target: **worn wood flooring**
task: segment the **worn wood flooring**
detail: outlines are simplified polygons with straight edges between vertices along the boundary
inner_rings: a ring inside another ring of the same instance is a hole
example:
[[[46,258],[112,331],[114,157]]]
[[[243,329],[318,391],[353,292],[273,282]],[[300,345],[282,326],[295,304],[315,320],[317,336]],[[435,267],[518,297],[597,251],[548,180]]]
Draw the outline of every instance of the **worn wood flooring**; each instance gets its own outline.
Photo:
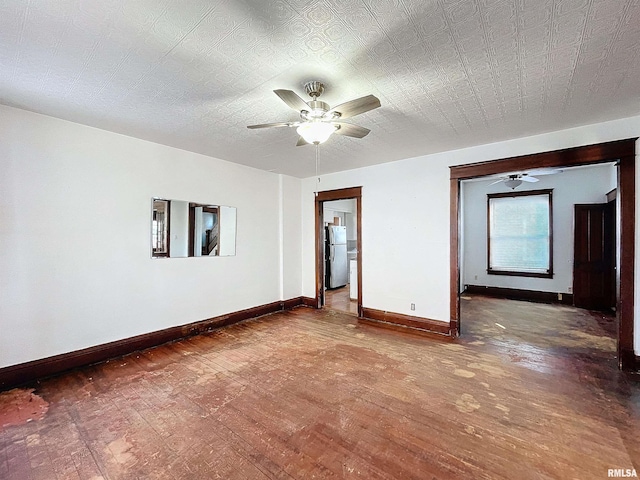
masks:
[[[346,286],[335,289],[329,289],[325,290],[325,308],[338,311],[345,312],[357,315],[357,300],[350,299],[349,294],[349,285],[347,284]]]
[[[0,479],[294,479],[323,478],[406,479],[607,479],[608,469],[640,467],[640,389],[632,376],[616,370],[613,318],[568,307],[499,300],[476,296],[462,299],[462,338],[453,342],[441,342],[424,336],[361,325],[353,315],[302,308],[271,315],[37,383],[34,392],[18,389],[0,394],[0,418],[9,424],[0,430]],[[32,422],[10,412],[33,410]]]

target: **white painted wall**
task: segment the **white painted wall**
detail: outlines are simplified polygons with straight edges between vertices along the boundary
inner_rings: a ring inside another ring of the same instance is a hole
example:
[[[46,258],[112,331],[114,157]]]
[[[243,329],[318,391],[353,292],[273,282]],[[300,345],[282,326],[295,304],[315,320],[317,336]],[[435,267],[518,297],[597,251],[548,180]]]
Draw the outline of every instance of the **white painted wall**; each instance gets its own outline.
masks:
[[[329,207],[323,209],[323,222],[326,224],[333,224],[336,217],[340,225],[345,226],[345,213],[343,212],[333,210]]]
[[[357,241],[357,213],[345,213],[345,221],[347,233],[347,241]]]
[[[193,257],[202,257],[202,236],[198,233],[203,231],[203,207],[197,205],[194,209],[194,229],[196,233],[194,234],[193,251]]]
[[[363,305],[367,307],[413,315],[449,322],[449,193],[449,166],[497,159],[640,136],[640,116],[629,118],[502,142],[420,157],[322,176],[322,190],[363,186],[362,213]],[[303,295],[314,297],[314,190],[316,183],[313,178],[303,180]],[[640,353],[640,299],[636,290],[635,350]],[[636,268],[636,285],[640,285],[640,268]],[[640,221],[638,221],[636,237],[640,238]],[[636,184],[640,189],[640,167]],[[416,311],[409,310],[412,302],[416,304]],[[636,200],[640,205],[640,194],[636,194]],[[635,252],[640,257],[640,247]]]
[[[189,201],[170,200],[170,227],[169,231],[170,239],[169,249],[171,258],[184,257],[188,257],[188,239]]]
[[[487,194],[510,191],[502,184],[490,185],[496,179],[462,182],[461,191],[464,206],[461,210],[463,221],[463,238],[462,247],[463,269],[463,284],[511,288],[550,292],[570,293],[573,281],[573,218],[574,204],[585,203],[606,203],[606,193],[612,189],[612,171],[615,179],[616,167],[611,165],[572,169],[558,174],[538,177],[540,182],[531,184],[523,183],[516,191],[527,191],[539,189],[553,189],[553,261],[554,277],[550,279],[493,275],[487,275]]]
[[[465,234],[465,215],[460,215],[459,219],[460,221],[458,230],[459,234],[459,238],[458,241],[461,248],[459,250],[459,292],[464,291],[465,265],[466,264],[465,257],[465,251],[463,247],[466,241]],[[461,195],[459,195],[459,211],[463,213],[466,209],[465,198],[461,191]]]
[[[38,359],[280,300],[282,278],[292,278],[286,289],[287,297],[300,296],[300,214],[300,180],[287,177],[282,205],[279,175],[5,106],[0,106],[0,367]],[[237,255],[228,257],[152,259],[150,255],[151,197],[209,202],[237,207]],[[294,251],[286,253],[284,266],[278,253],[282,240]],[[287,218],[284,233],[278,220],[283,207]]]
[[[281,247],[282,251],[282,300],[302,296],[302,213],[301,190],[301,179],[281,175],[283,208],[282,237]]]
[[[337,200],[324,202],[323,207],[323,212],[324,222],[328,223],[332,223],[335,216],[341,218],[342,223],[347,229],[347,240],[356,241],[357,239],[357,205],[355,199],[347,199],[343,200]]]
[[[219,255],[222,256],[236,255],[236,236],[237,214],[237,210],[235,207],[223,206],[219,206],[219,225],[220,223],[219,234],[220,241],[219,243],[220,247]]]
[[[417,158],[324,176],[321,183],[324,190],[362,186],[362,249],[363,303],[365,307],[420,316],[449,322],[448,300],[449,196],[449,173],[445,159],[440,160],[440,169]],[[313,195],[314,181],[312,177],[303,181],[304,220],[303,289],[305,296],[314,296],[314,252]],[[410,303],[416,303],[416,311],[410,311]]]
[[[335,200],[324,202],[324,206],[325,210],[329,210],[337,212],[346,212],[351,213],[355,212],[356,208],[356,199],[345,199],[343,200]]]

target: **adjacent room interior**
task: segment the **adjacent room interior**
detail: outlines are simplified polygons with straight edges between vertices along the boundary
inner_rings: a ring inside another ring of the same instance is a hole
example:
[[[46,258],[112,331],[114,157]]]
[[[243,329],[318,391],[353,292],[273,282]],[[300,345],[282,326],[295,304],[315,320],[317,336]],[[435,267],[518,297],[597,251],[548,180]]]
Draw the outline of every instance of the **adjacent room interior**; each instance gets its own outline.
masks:
[[[616,210],[617,166],[614,162],[558,169],[552,168],[529,170],[514,179],[514,175],[495,175],[462,181],[461,196],[462,233],[461,237],[461,329],[470,333],[480,333],[499,342],[508,340],[521,346],[517,361],[539,363],[540,359],[564,355],[575,355],[582,351],[596,351],[605,358],[613,358],[617,354],[616,281],[616,247],[617,243]]]
[[[357,228],[357,201],[353,199],[327,201],[322,203],[323,209],[323,250],[322,255],[325,260],[323,276],[324,280],[324,307],[333,310],[355,314],[358,315],[358,257]]]
[[[280,1],[36,2],[17,0],[0,5],[0,456],[0,478],[168,478],[395,478],[579,478],[632,477],[640,466],[640,385],[640,306],[636,289],[640,260],[637,214],[640,119],[640,5],[635,0],[463,1]]]

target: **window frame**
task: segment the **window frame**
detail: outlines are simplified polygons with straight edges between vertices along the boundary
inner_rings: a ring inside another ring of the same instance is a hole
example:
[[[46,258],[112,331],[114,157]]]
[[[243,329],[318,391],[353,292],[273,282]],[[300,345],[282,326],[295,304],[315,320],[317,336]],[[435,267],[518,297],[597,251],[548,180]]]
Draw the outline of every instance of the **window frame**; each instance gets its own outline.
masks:
[[[553,278],[553,189],[542,189],[538,190],[534,190],[514,192],[496,193],[487,194],[487,273],[490,275],[496,275],[526,277],[541,278]],[[490,264],[491,260],[491,199],[498,198],[530,196],[537,196],[540,195],[548,195],[549,221],[549,267],[548,272],[539,272],[511,271],[492,269]]]

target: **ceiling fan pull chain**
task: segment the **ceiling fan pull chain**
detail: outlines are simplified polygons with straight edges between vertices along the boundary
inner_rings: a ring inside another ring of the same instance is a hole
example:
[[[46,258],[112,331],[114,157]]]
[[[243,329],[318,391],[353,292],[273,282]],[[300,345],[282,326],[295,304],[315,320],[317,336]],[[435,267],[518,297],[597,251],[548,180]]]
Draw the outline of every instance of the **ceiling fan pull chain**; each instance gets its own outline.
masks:
[[[315,193],[316,198],[318,195],[320,180],[320,178],[318,174],[318,166],[319,148],[319,144],[315,144],[315,172],[317,179],[317,181]]]

